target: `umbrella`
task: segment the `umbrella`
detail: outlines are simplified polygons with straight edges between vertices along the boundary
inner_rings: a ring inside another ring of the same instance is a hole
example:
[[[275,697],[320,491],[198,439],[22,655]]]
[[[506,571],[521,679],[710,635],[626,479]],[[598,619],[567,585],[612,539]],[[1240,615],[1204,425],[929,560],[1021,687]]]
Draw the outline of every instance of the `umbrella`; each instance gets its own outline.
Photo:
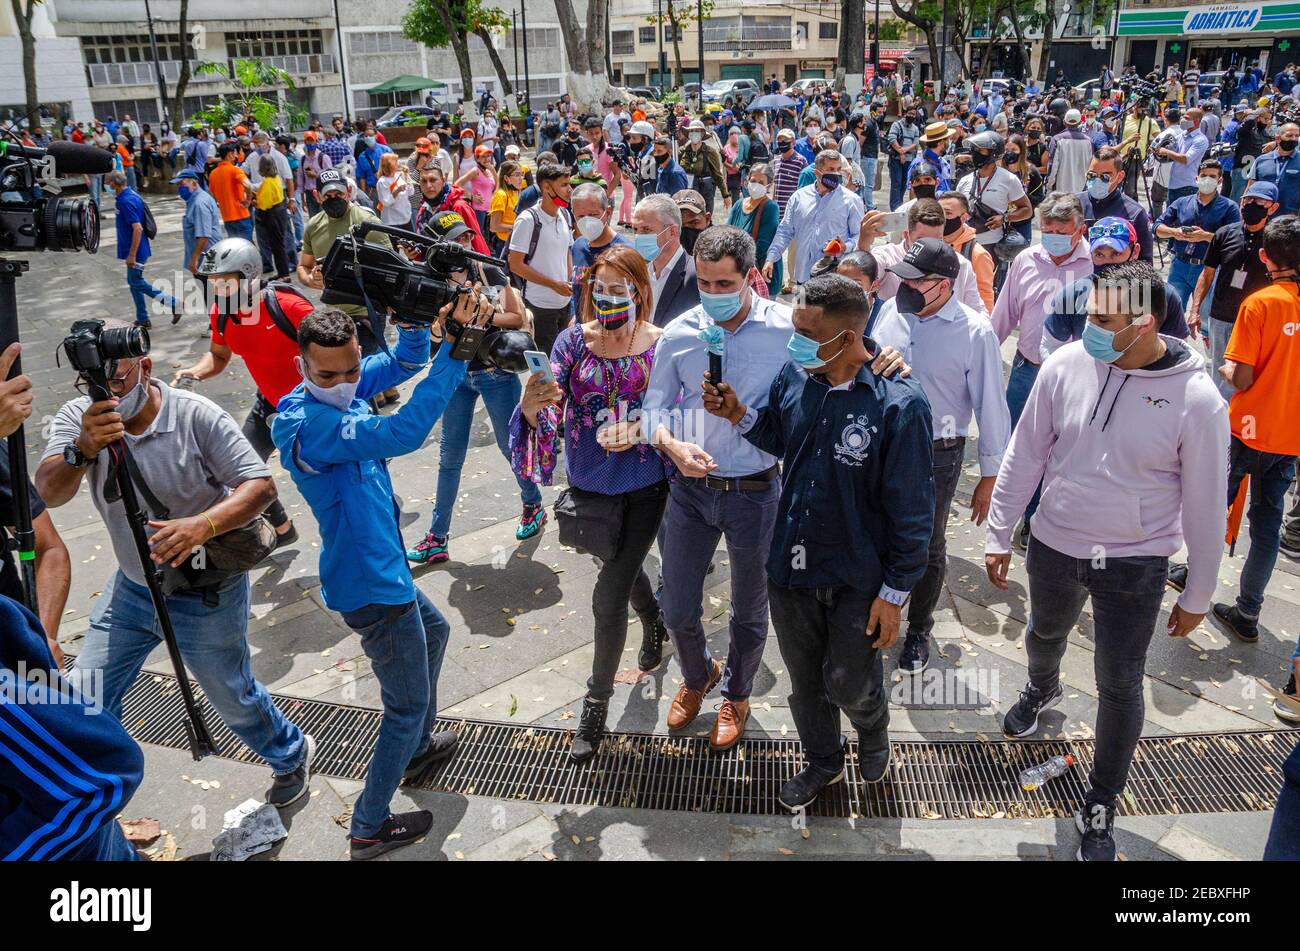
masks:
[[[410,75],[400,75],[367,90],[370,94],[377,94],[418,91],[431,88],[445,88],[445,84],[439,81],[418,76]]]
[[[796,101],[788,96],[776,94],[770,94],[753,99],[746,108],[746,111],[773,111],[796,106]]]
[[[1227,524],[1227,529],[1225,541],[1229,546],[1230,558],[1235,552],[1235,546],[1248,499],[1249,475],[1242,477],[1238,492],[1229,510]]]

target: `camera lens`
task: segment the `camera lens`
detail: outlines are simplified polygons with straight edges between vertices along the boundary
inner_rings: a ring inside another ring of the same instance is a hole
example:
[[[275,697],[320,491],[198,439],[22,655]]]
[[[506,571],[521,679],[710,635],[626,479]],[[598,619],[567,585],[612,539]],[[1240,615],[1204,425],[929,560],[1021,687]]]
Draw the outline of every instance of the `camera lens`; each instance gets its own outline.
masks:
[[[72,251],[85,250],[92,253],[98,248],[100,234],[98,210],[92,201],[84,199],[49,198],[41,209],[44,249],[55,251]]]
[[[102,357],[106,360],[116,360],[145,356],[150,348],[150,339],[147,329],[142,327],[126,327],[124,328],[107,328],[103,330],[99,340]]]

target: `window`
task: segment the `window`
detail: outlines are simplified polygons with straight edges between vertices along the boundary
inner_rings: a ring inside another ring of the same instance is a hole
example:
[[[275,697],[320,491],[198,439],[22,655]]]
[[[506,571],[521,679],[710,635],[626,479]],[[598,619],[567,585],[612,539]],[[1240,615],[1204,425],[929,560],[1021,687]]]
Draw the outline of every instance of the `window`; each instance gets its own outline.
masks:
[[[112,117],[120,120],[124,115],[129,114],[139,123],[148,123],[155,126],[160,120],[160,114],[156,100],[152,99],[142,99],[140,100],[121,100],[92,102],[93,113],[98,118],[105,119]]]
[[[628,29],[611,31],[611,51],[613,55],[635,55],[634,30]]]
[[[819,39],[826,40],[838,39],[838,22],[826,22],[824,21],[819,23]]]
[[[671,43],[673,40],[671,24],[666,23],[663,26],[663,35],[665,43]],[[683,26],[679,25],[676,30],[678,43],[685,39],[685,31]],[[706,24],[710,21],[706,20]]]
[[[418,44],[404,37],[398,30],[348,33],[349,52],[354,55],[365,55],[418,52]]]
[[[152,62],[152,53],[147,35],[82,36],[81,43],[84,62],[88,65],[130,62]],[[158,34],[157,39],[159,61],[179,61],[182,56],[179,34]]]
[[[226,34],[227,57],[232,58],[259,58],[323,53],[323,36],[319,30],[266,30],[250,32]]]
[[[706,20],[704,24],[704,41],[706,51],[748,50],[763,49],[791,49],[790,22],[789,17],[771,16],[746,16],[714,17]]]
[[[656,44],[656,34],[653,26],[639,27],[639,35],[638,42],[644,45]]]

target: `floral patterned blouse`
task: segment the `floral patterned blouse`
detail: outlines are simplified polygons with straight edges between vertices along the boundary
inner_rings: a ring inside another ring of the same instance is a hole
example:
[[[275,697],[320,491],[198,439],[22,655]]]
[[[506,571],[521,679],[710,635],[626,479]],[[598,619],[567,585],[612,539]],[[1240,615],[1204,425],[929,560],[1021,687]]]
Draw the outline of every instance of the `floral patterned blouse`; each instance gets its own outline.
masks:
[[[645,443],[620,452],[607,451],[597,443],[597,430],[608,421],[637,418],[652,369],[656,344],[642,353],[613,359],[599,357],[588,349],[581,325],[576,324],[559,333],[551,354],[552,371],[564,394],[561,404],[548,406],[539,413],[537,428],[531,427],[516,406],[510,429],[512,467],[518,475],[544,485],[552,484],[556,460],[556,433],[559,414],[563,411],[566,469],[569,483],[581,489],[612,496],[652,485],[668,477],[661,454]]]

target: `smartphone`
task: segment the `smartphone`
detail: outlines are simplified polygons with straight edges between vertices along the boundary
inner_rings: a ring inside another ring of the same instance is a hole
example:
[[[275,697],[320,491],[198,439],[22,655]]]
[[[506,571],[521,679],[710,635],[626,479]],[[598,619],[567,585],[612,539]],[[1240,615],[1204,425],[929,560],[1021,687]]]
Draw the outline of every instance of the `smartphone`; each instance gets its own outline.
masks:
[[[549,383],[554,383],[554,375],[547,355],[539,351],[531,350],[524,352],[525,361],[531,373],[540,373],[545,381]]]
[[[716,385],[722,382],[722,356],[710,350],[708,353],[708,361],[709,365],[708,370],[710,383]]]
[[[1193,226],[1181,226],[1180,231],[1185,234],[1192,234],[1197,229]]]
[[[907,213],[902,211],[894,211],[885,214],[881,226],[882,230],[887,233],[895,233],[905,231],[907,224]]]
[[[485,327],[471,325],[463,328],[453,348],[450,358],[460,360],[469,361],[476,355],[487,332]]]

